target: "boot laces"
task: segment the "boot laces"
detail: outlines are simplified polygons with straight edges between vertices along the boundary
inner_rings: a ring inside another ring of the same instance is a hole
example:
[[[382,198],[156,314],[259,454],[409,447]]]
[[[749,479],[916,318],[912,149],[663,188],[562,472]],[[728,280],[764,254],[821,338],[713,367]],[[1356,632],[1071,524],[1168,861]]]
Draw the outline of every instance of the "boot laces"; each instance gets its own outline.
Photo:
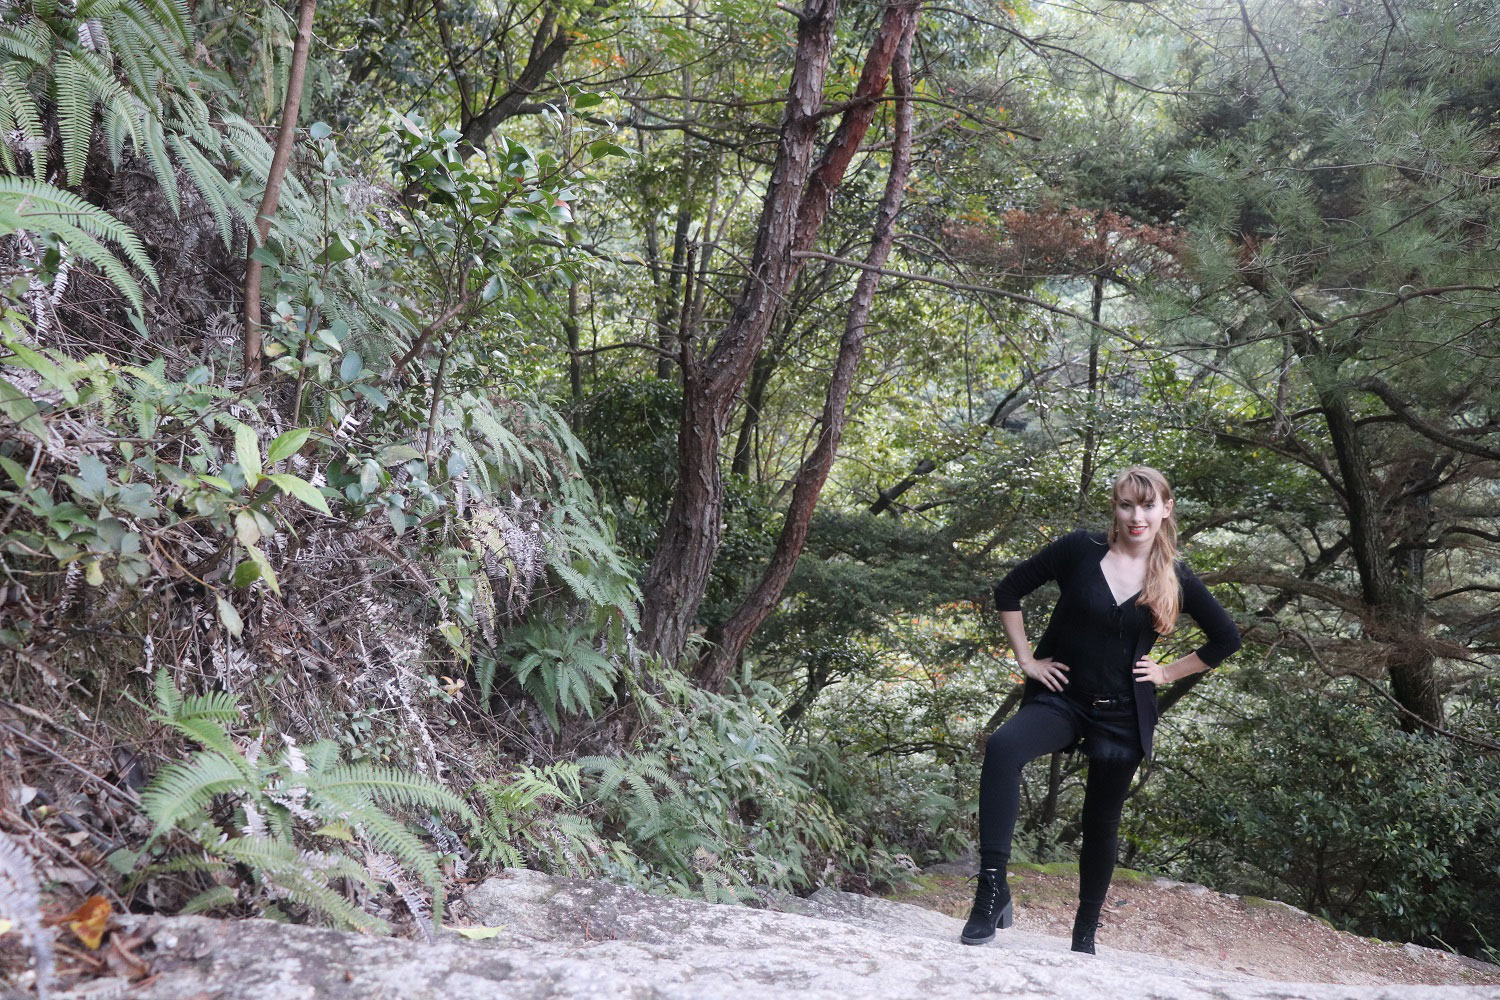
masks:
[[[1094,948],[1096,931],[1103,925],[1097,918],[1081,922],[1075,922],[1073,937],[1076,945],[1090,949]]]
[[[1001,880],[999,874],[982,871],[975,876],[970,877],[977,880],[976,892],[972,912],[976,915],[990,916],[996,911],[1000,893]]]

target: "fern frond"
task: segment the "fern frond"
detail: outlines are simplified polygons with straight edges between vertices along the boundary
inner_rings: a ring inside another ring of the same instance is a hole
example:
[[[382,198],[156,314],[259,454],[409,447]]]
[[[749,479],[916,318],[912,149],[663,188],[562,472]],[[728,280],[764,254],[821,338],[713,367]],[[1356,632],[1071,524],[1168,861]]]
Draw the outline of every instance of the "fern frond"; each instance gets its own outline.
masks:
[[[98,95],[93,86],[93,74],[89,73],[85,64],[91,57],[68,51],[59,52],[52,68],[53,100],[63,147],[65,173],[70,185],[77,186],[82,183],[93,127],[94,108]]]
[[[76,16],[80,19],[95,19],[107,16],[115,11],[120,6],[121,0],[80,0],[76,8]]]
[[[39,995],[44,997],[53,980],[54,958],[50,935],[43,931],[40,893],[33,868],[28,857],[6,833],[0,831],[0,913],[20,931],[23,940],[31,947],[35,961]]]
[[[432,911],[396,861],[389,856],[378,852],[366,851],[365,861],[367,869],[376,879],[390,884],[396,891],[430,943],[436,939],[436,922]]]
[[[48,32],[44,28],[38,33],[39,22],[32,20],[22,25],[5,25],[4,30],[0,30],[0,52],[36,65],[45,65],[50,59]]]
[[[141,308],[140,289],[126,267],[100,240],[107,239],[119,245],[129,260],[155,285],[157,281],[156,273],[141,243],[128,226],[74,194],[26,178],[0,177],[0,235],[23,230],[54,233],[76,254],[99,268],[117,289],[128,297],[137,309]]]
[[[169,144],[200,192],[219,226],[219,232],[226,248],[232,249],[234,245],[234,222],[237,218],[247,230],[254,230],[254,209],[247,204],[238,189],[224,178],[218,170],[192,142],[174,134],[168,137]]]
[[[185,854],[165,861],[152,863],[132,873],[126,882],[126,890],[131,890],[142,881],[157,874],[204,873],[213,876],[222,876],[230,871],[229,863],[221,859],[199,854]]]
[[[186,696],[182,700],[178,709],[173,715],[173,719],[192,720],[208,719],[229,722],[234,722],[240,720],[241,714],[237,699],[231,692],[214,691],[203,695]]]
[[[7,104],[7,114],[14,124],[14,130],[20,133],[26,143],[35,181],[45,183],[47,166],[45,136],[41,123],[41,115],[36,101],[26,81],[30,71],[16,62],[6,62],[0,68],[0,89],[5,92]]]
[[[226,127],[226,153],[262,187],[268,179],[275,150],[258,129],[240,116],[226,114],[223,119]],[[278,211],[286,210],[293,217],[303,231],[315,229],[321,233],[321,219],[311,212],[312,202],[305,187],[292,171],[284,174],[282,194],[283,202],[279,203]],[[307,243],[306,250],[314,256],[322,250]]]
[[[167,38],[174,44],[184,49],[191,45],[195,33],[192,23],[190,10],[185,0],[141,0],[141,2],[126,5],[137,17],[141,17],[160,27]],[[105,0],[112,6],[119,6],[119,0]]]
[[[193,88],[193,71],[184,54],[191,42],[186,31],[179,32],[176,26],[158,20],[141,0],[124,0],[112,19],[115,26],[114,36],[119,39],[136,35],[141,43],[140,64],[134,68],[135,74],[144,76],[149,69],[154,69],[172,86],[173,94],[178,103],[199,101]],[[122,64],[128,63],[121,45]]]
[[[441,877],[436,856],[426,846],[406,825],[380,810],[353,800],[320,795],[315,797],[322,809],[344,815],[357,826],[362,836],[379,849],[395,856],[416,872],[427,885],[437,891],[441,886]]]
[[[183,702],[182,696],[166,668],[158,669],[154,682],[154,690],[160,714],[165,717],[175,717],[181,713]]]
[[[325,772],[337,759],[339,752],[338,746],[334,741],[325,739],[317,741],[301,749],[309,770],[316,773]]]
[[[181,207],[179,190],[175,172],[167,151],[165,135],[160,122],[155,116],[148,115],[143,119],[138,150],[148,163],[157,178],[175,215],[180,213]]]
[[[162,721],[193,741],[233,762],[248,779],[253,778],[254,770],[242,756],[223,727],[212,719],[190,718],[163,718]]]
[[[178,910],[178,914],[183,915],[197,914],[234,905],[239,901],[236,893],[227,886],[217,885],[194,896]]]
[[[287,845],[264,838],[242,837],[229,839],[214,845],[214,850],[248,867],[295,902],[323,912],[349,927],[370,932],[389,933],[390,927],[385,921],[359,910],[317,878],[317,870],[310,856]]]
[[[180,824],[187,818],[206,809],[216,795],[234,791],[251,792],[241,764],[211,750],[195,754],[188,762],[169,764],[151,782],[141,795],[142,808],[154,823],[153,838]]]
[[[361,763],[335,765],[319,775],[313,790],[342,797],[355,795],[377,801],[445,811],[459,815],[472,826],[478,824],[478,817],[466,802],[444,787],[420,775],[398,769]]]

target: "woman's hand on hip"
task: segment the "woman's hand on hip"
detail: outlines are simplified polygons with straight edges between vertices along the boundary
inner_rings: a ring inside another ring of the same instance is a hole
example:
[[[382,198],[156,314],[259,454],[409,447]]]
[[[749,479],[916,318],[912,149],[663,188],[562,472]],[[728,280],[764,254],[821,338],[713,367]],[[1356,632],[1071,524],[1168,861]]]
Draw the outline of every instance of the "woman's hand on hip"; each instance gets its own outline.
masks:
[[[1040,683],[1049,690],[1060,693],[1068,682],[1067,674],[1069,667],[1051,658],[1041,659],[1033,658],[1017,662],[1024,674]]]
[[[1142,657],[1136,662],[1133,671],[1136,681],[1146,681],[1158,685],[1170,683],[1165,666],[1147,657]]]

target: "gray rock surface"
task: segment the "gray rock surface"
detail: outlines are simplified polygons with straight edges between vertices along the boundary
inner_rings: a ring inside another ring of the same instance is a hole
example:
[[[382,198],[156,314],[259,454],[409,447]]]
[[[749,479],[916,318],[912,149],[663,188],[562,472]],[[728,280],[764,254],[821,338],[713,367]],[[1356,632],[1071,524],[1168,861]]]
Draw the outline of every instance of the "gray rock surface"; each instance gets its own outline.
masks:
[[[446,931],[435,945],[257,921],[218,921],[201,918],[131,918],[132,930],[155,941],[157,979],[135,995],[152,1000],[300,1000],[304,998],[466,998],[676,1000],[791,998],[802,1000],[1023,996],[1123,1000],[1500,1000],[1500,989],[1479,987],[1295,985],[1232,975],[1148,956],[1103,949],[1098,957],[1074,955],[1062,940],[1007,929],[991,947],[973,948],[958,944],[959,921],[918,907],[825,890],[807,899],[776,897],[762,910],[659,898],[609,884],[555,878],[531,872],[510,871],[474,887],[454,910],[454,921],[502,928],[494,938],[473,942]]]

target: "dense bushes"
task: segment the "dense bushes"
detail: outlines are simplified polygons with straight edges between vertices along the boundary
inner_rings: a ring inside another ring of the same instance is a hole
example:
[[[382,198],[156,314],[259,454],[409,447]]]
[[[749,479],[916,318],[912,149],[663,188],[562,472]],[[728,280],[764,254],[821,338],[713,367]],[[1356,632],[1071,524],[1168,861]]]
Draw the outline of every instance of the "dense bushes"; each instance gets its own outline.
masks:
[[[1390,707],[1350,679],[1322,689],[1308,686],[1286,668],[1247,672],[1215,682],[1233,688],[1234,716],[1198,717],[1168,729],[1159,772],[1133,806],[1132,836],[1139,851],[1137,864],[1156,865],[1180,877],[1232,891],[1286,900],[1361,933],[1449,946],[1473,953],[1498,945],[1493,929],[1500,925],[1500,760],[1493,754],[1448,738],[1405,732],[1393,724]]]

